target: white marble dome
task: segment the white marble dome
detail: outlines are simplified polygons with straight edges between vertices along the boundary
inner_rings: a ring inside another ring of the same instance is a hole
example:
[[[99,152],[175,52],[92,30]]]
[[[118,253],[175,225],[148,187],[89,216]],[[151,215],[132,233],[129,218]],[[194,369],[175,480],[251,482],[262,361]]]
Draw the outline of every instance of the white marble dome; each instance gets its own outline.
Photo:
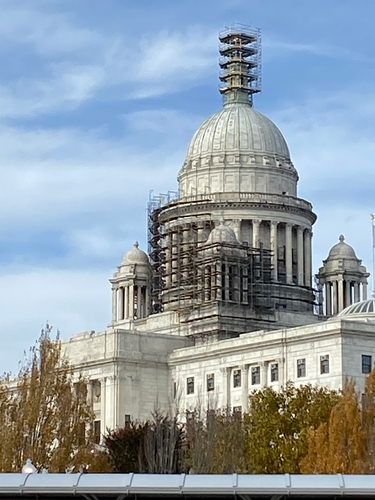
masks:
[[[338,314],[339,317],[356,316],[356,315],[365,316],[371,316],[375,321],[375,298],[370,298],[353,304],[347,307]]]
[[[282,134],[276,125],[268,118],[254,109],[250,103],[230,103],[204,121],[195,133],[190,143],[185,160],[178,177],[180,192],[181,197],[198,195],[210,193],[264,193],[297,196],[298,174],[291,160],[287,144]]]
[[[212,230],[207,240],[206,244],[223,243],[234,245],[239,245],[239,243],[234,232],[232,228],[225,226],[223,221],[220,221],[218,226]]]
[[[139,243],[136,241],[134,244],[132,249],[130,250],[124,255],[123,264],[149,264],[149,259],[146,253],[143,251],[139,249]]]
[[[340,235],[339,239],[339,243],[336,244],[332,247],[326,260],[328,261],[340,259],[353,259],[358,260],[358,259],[353,248],[345,242],[345,239],[343,235]]]
[[[238,103],[225,105],[222,109],[205,120],[195,133],[188,148],[187,159],[192,160],[220,152],[253,153],[276,155],[285,159],[290,159],[290,153],[286,142],[282,134],[276,125],[268,118],[256,110],[248,104]]]

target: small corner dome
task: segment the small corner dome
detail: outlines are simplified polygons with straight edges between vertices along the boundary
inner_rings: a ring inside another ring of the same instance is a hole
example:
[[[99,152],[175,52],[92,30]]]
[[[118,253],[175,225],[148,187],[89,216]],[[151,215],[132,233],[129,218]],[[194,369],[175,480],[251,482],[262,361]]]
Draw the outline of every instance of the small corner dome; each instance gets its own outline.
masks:
[[[127,252],[124,256],[123,260],[123,264],[149,264],[149,259],[146,253],[143,251],[139,249],[139,243],[136,241],[134,244],[132,249]]]
[[[221,243],[226,243],[235,245],[239,245],[239,243],[233,230],[233,229],[228,226],[225,226],[223,220],[221,220],[218,226],[212,230],[207,240],[206,244]]]
[[[277,126],[268,118],[247,104],[236,103],[227,105],[204,121],[195,133],[188,148],[186,162],[219,154],[235,152],[243,154],[252,154],[257,153],[278,156],[290,161],[290,154],[286,141]]]
[[[357,316],[357,315],[362,317],[364,316],[371,317],[371,319],[375,321],[375,299],[373,296],[372,298],[364,300],[360,302],[355,303],[347,307],[338,314],[338,317]]]
[[[353,259],[358,260],[358,259],[353,248],[345,242],[345,239],[343,235],[340,235],[339,239],[339,243],[335,244],[331,249],[328,256],[327,260],[335,260],[343,258],[349,259]]]

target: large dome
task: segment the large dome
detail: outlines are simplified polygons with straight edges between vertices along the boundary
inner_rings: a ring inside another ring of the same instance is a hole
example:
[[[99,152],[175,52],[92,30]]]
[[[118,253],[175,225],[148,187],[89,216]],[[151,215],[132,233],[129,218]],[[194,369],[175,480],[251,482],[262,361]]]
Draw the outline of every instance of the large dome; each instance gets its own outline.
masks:
[[[288,146],[281,132],[271,120],[257,111],[249,104],[236,103],[225,105],[222,109],[205,120],[195,133],[190,143],[187,154],[187,160],[192,160],[221,153],[261,154],[277,156],[283,159],[290,159]]]
[[[187,155],[178,177],[181,197],[200,194],[233,192],[240,193],[264,193],[297,196],[297,188],[298,174],[291,160],[287,144],[281,132],[271,120],[254,109],[250,103],[235,102],[237,103],[226,103],[222,109],[207,119],[196,131],[189,145]]]

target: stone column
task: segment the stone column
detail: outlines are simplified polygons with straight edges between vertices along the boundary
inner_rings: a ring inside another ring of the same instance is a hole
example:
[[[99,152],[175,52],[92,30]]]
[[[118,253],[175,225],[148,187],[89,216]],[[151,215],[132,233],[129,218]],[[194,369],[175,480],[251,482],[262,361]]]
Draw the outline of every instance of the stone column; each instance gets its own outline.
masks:
[[[345,300],[344,307],[348,307],[351,303],[350,296],[350,281],[346,280],[345,281]]]
[[[129,287],[129,302],[128,300],[129,306],[129,317],[130,319],[134,319],[134,287],[135,286],[131,285]]]
[[[253,227],[253,240],[252,244],[254,248],[260,247],[259,246],[259,238],[260,226],[261,220],[259,219],[253,219],[252,223]]]
[[[127,319],[129,318],[129,286],[125,286],[124,295],[124,318]]]
[[[242,412],[246,412],[248,410],[249,388],[249,366],[250,365],[247,364],[240,366],[241,372],[242,396]]]
[[[311,287],[311,232],[308,228],[304,232],[304,282],[305,286]]]
[[[224,367],[226,368],[221,368],[220,370],[222,374],[222,385],[223,389],[222,394],[223,394],[222,405],[223,408],[228,408],[231,406],[230,395],[230,384],[232,369],[230,368]]]
[[[360,283],[356,282],[354,284],[354,303],[359,302],[360,298],[359,289],[359,284]]]
[[[332,314],[332,310],[331,291],[331,284],[330,282],[326,282],[325,285],[325,294],[326,310],[326,314],[327,316],[331,316]]]
[[[342,278],[339,278],[338,283],[338,313],[342,311],[344,308],[344,282]]]
[[[286,226],[286,250],[285,248],[286,254],[286,281],[288,284],[292,284],[293,280],[292,269],[292,226],[294,226],[290,223],[287,223]]]
[[[101,385],[101,389],[100,410],[100,423],[101,439],[102,441],[102,437],[106,430],[107,425],[106,412],[107,408],[106,401],[106,397],[107,393],[106,388],[106,377],[104,377],[100,380]]]
[[[266,387],[267,385],[267,378],[268,362],[261,362],[260,365],[261,372],[260,375],[260,382],[262,387]]]
[[[172,237],[171,259],[171,282],[172,286],[176,284],[178,280],[177,273],[177,261],[178,255],[177,257],[178,247],[178,234],[175,232],[173,232],[171,237]]]
[[[363,289],[362,287],[363,293],[363,300],[367,300],[367,283],[363,283],[362,285]]]
[[[172,256],[171,249],[171,235],[167,233],[166,238],[165,261],[165,286],[168,290],[171,284],[171,254]]]
[[[123,320],[124,318],[124,291],[123,287],[120,287],[118,290],[118,318],[119,320]]]
[[[303,229],[300,225],[297,228],[297,273],[298,285],[304,286],[304,254],[303,233]]]
[[[211,298],[211,286],[212,288],[211,279],[211,266],[206,266],[204,272],[204,301],[209,301]]]
[[[216,294],[216,299],[221,301],[222,297],[222,273],[221,266],[220,262],[218,262],[212,266],[212,272],[214,273],[215,271],[215,265],[216,267],[216,277],[213,273],[212,282],[212,284],[216,283],[216,291],[214,291]]]
[[[272,255],[272,268],[273,266],[272,275],[274,281],[278,281],[278,241],[277,237],[278,221],[271,221],[270,240],[270,244]]]
[[[141,286],[137,285],[136,287],[137,289],[137,319],[141,319],[143,317],[142,310],[142,297]]]
[[[336,279],[333,283],[333,294],[332,298],[333,306],[333,315],[336,315],[338,312],[338,283]]]
[[[117,301],[117,293],[118,293],[116,288],[112,288],[112,321],[117,321],[117,306],[118,308]]]
[[[147,317],[150,315],[151,311],[151,305],[152,307],[150,296],[150,285],[148,282],[146,289],[146,313]]]

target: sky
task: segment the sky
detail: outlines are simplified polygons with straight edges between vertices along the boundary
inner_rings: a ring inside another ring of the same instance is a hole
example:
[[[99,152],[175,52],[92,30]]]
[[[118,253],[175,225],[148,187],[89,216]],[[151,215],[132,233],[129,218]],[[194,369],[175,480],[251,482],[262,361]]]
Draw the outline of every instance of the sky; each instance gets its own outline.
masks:
[[[318,216],[313,235],[315,273],[342,232],[371,272],[371,230],[369,214],[375,212],[375,31],[373,27],[375,3],[368,0],[263,0],[187,0],[104,0],[0,0],[0,371],[17,371],[23,353],[33,344],[46,320],[60,331],[62,339],[84,330],[103,330],[110,321],[110,285],[108,281],[135,240],[147,249],[146,210],[149,195],[177,190],[176,176],[183,162],[191,136],[204,119],[222,107],[218,86],[218,32],[235,21],[262,29],[263,46],[262,65],[263,91],[253,99],[255,108],[273,120],[283,132],[299,175],[299,196],[311,201]]]

